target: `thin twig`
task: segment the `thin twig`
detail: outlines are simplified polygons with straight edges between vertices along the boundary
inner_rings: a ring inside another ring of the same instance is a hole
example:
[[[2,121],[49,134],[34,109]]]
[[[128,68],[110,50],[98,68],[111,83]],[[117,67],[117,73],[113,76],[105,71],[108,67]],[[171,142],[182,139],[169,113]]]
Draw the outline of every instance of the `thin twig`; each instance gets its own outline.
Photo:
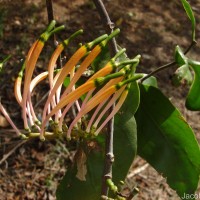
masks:
[[[93,0],[93,1],[100,16],[103,24],[107,33],[109,33],[113,32],[114,28],[115,28],[115,24],[112,22],[106,9],[102,1],[100,0]],[[113,38],[111,42],[110,49],[112,55],[110,56],[113,56],[118,52],[117,43],[115,38]]]
[[[52,0],[46,0],[46,6],[47,10],[48,20],[49,24],[53,19],[54,21],[54,17],[53,6]],[[56,36],[54,33],[54,45],[57,46],[57,43]]]
[[[106,135],[105,153],[105,157],[104,170],[102,182],[102,190],[101,195],[103,196],[107,196],[108,194],[109,189],[106,183],[106,180],[109,178],[113,179],[112,178],[112,165],[114,161],[113,147],[113,143],[114,123],[114,118],[113,118],[109,121],[108,128],[108,132]],[[113,30],[115,26],[113,22],[112,22],[104,5],[102,1],[100,0],[93,0],[93,1],[100,16],[103,24],[107,33],[111,33]],[[109,47],[110,47],[110,50],[111,56],[115,55],[118,51],[116,40],[117,39],[113,38]],[[114,104],[110,109],[109,112],[112,112],[115,106]]]
[[[143,78],[142,78],[140,82],[142,83],[142,82],[150,77],[155,74],[159,72],[175,65],[177,63],[174,61],[172,62],[171,62],[160,67],[150,73]],[[196,43],[196,41],[192,41],[188,48],[185,50],[184,54],[186,55]]]
[[[171,62],[158,68],[147,75],[140,80],[141,83],[145,80],[152,76],[153,75],[161,71],[170,67],[174,66],[176,63],[174,60],[173,62]]]
[[[197,44],[197,42],[196,41],[192,41],[188,48],[186,49],[184,53],[185,55],[190,51],[193,46]]]
[[[16,145],[12,150],[11,148],[11,152],[10,150],[7,154],[3,155],[3,157],[0,161],[0,165],[10,156],[22,145],[28,141],[24,140],[22,141]]]

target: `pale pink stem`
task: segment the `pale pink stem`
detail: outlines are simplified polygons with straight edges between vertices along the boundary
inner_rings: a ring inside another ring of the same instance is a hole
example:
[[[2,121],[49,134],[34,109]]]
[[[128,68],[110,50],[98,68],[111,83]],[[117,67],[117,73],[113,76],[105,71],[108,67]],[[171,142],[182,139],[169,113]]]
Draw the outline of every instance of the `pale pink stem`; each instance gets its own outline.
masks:
[[[37,127],[38,131],[40,131],[40,127],[37,125],[37,121],[38,123],[39,121],[36,116],[35,113],[35,112],[33,108],[32,104],[29,104],[28,102],[27,106],[29,111],[28,113],[31,127],[32,126],[33,126]]]
[[[27,103],[27,107],[26,110],[30,124],[32,127],[34,124],[33,119],[31,113],[31,111],[29,103]]]
[[[62,87],[62,85],[60,85],[56,91],[56,98],[55,95],[52,97],[51,104],[52,109],[56,106],[60,99],[60,95]],[[60,74],[62,70],[62,68],[56,75],[53,80],[53,86],[54,86],[59,77]],[[50,95],[51,91],[51,89],[49,93]]]
[[[60,97],[62,86],[61,86],[57,89],[56,94],[56,102],[55,106],[52,106],[52,108],[54,108],[60,100]],[[57,113],[55,115],[55,122],[58,123],[59,119],[60,118],[62,114],[61,109],[59,109]],[[55,99],[55,96],[54,97]]]
[[[19,130],[15,125],[13,121],[11,119],[8,113],[1,103],[0,101],[0,110],[5,117],[6,119],[15,131],[18,136],[22,135],[21,134]]]
[[[58,88],[56,92],[56,101],[55,104],[52,104],[52,109],[59,103],[62,89],[62,83]],[[62,112],[60,108],[57,113],[55,115],[55,122],[58,123],[59,123],[59,119],[62,115]],[[60,73],[58,73],[54,79],[55,80],[54,83],[56,82],[58,78]],[[54,99],[55,97],[55,96],[53,97]]]
[[[93,126],[95,129],[98,125],[98,124],[104,115],[108,110],[114,103],[119,98],[123,91],[126,86],[124,86],[118,90],[113,96],[109,102],[100,114],[95,122]]]
[[[45,117],[48,112],[48,115],[51,111],[51,105],[53,108],[56,104],[55,96],[53,96],[52,99],[48,98],[47,99],[46,104],[45,102],[45,107],[47,107],[47,112],[44,113],[43,111],[43,116],[45,113]],[[62,70],[62,68],[56,75],[53,80],[53,87],[57,81],[60,74]],[[51,91],[50,89],[49,94],[50,96]]]
[[[59,120],[59,123],[58,128],[59,126],[59,131],[62,132],[62,126],[64,119],[64,118],[66,114],[73,104],[75,102],[71,102],[71,103],[67,105],[62,113],[62,114]]]
[[[23,109],[23,113],[25,112],[25,114],[23,114],[23,115],[24,127],[28,132],[30,129],[28,125],[27,112],[28,111],[27,108],[27,103],[26,101],[25,108],[24,107],[24,102],[22,108]]]
[[[87,126],[86,131],[88,133],[89,133],[93,122],[95,118],[96,117],[100,110],[105,104],[109,98],[107,98],[107,99],[103,101],[103,102],[99,104],[92,116]]]
[[[50,113],[51,111],[51,105],[49,103],[48,106],[47,112]]]
[[[60,46],[62,45],[59,45],[54,52],[49,62],[48,68],[49,76],[49,82],[50,90],[52,90],[53,86],[53,79],[54,69],[56,65],[57,60],[61,53],[61,52],[65,49]]]
[[[71,70],[70,75],[70,83],[72,81],[75,74],[75,67]],[[78,112],[80,111],[80,106],[78,100],[75,101],[75,102]],[[75,89],[75,84],[74,84],[71,90],[72,91],[76,90]]]
[[[116,89],[114,85],[112,85],[112,86],[108,88],[98,95],[93,96],[88,102],[83,109],[82,108],[80,112],[79,112],[77,116],[70,125],[70,126],[67,133],[67,137],[70,138],[71,133],[72,129],[74,126],[78,121],[83,116],[87,113],[90,112],[90,111],[104,100],[108,98],[114,93],[115,93]]]
[[[99,134],[102,129],[103,129],[110,119],[112,119],[114,116],[119,110],[123,104],[127,96],[128,92],[128,90],[125,90],[122,94],[117,104],[116,104],[114,109],[106,119],[101,125],[95,132],[94,134],[97,135]]]
[[[83,109],[91,96],[95,89],[92,89],[92,90],[88,92],[81,106],[81,109]]]
[[[78,119],[81,119],[82,115],[83,116],[81,112],[79,112],[79,114],[77,116],[70,125],[68,130],[67,133],[67,139],[68,137],[70,140],[71,135],[70,137],[71,133],[71,132],[76,123],[80,120]]]
[[[28,94],[28,98],[27,100],[30,107],[31,115],[32,113],[33,121],[35,122],[39,121],[37,117],[36,116],[32,103],[31,98],[31,94],[33,90],[38,84],[39,83],[45,79],[48,75],[48,74],[47,70],[46,72],[44,72],[35,77],[31,82],[30,87],[30,92]]]
[[[48,98],[44,107],[42,118],[42,122],[43,121],[45,120],[48,107],[48,106],[51,101],[57,90],[60,85],[62,85],[64,80],[66,76],[73,68],[85,54],[86,52],[82,50],[83,48],[84,47],[80,47],[69,60],[64,66],[61,71],[63,73],[59,73],[59,75],[52,89],[49,94]],[[41,137],[43,137],[43,134],[41,130]]]
[[[29,93],[28,95],[27,102],[27,106],[29,106],[30,111],[30,115],[32,118],[34,122],[35,122],[39,121],[36,116],[32,103],[31,99],[31,95]]]

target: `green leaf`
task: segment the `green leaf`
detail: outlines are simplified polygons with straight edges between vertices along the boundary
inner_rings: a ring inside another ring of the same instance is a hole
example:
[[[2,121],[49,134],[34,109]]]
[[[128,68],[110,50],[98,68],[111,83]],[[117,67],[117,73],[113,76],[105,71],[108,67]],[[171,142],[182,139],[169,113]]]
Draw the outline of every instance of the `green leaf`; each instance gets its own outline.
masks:
[[[135,120],[134,115],[138,107],[140,98],[138,85],[135,81],[131,86],[129,93],[126,100],[119,113],[115,116],[114,125],[114,149],[115,161],[113,165],[113,180],[115,184],[119,184],[119,181],[124,180],[133,161],[135,157],[137,149],[137,129]]]
[[[191,7],[187,0],[181,0],[183,6],[191,22],[192,26],[192,40],[195,41],[195,35],[196,21]]]
[[[158,87],[157,82],[157,81],[156,77],[152,76],[148,77],[150,78],[145,79],[142,83],[144,85],[148,85],[146,86],[150,85],[153,86],[157,88]]]
[[[140,100],[140,94],[139,87],[137,82],[133,82],[130,87],[129,92],[125,101],[123,105],[120,110],[120,112],[115,116],[121,116],[127,120],[135,114],[139,106]]]
[[[119,183],[120,180],[124,180],[132,163],[136,153],[137,145],[137,140],[136,123],[134,118],[134,114],[138,108],[139,100],[139,90],[138,85],[135,81],[131,86],[128,97],[125,102],[120,111],[115,117],[114,132],[114,147],[115,161],[113,165],[113,179],[115,183]],[[103,157],[104,149],[105,138],[101,136],[102,137],[98,136],[96,140],[101,147],[87,151],[87,170],[86,181],[81,181],[76,178],[77,169],[76,165],[72,166],[67,170],[66,174],[57,189],[56,195],[58,200],[67,200],[65,199],[75,200],[79,199],[84,200],[92,200],[100,198],[101,190],[103,167],[104,161]]]
[[[186,107],[190,110],[195,111],[200,110],[200,62],[189,60],[188,61],[189,64],[193,70],[195,74],[194,73],[194,78],[193,82],[186,99]]]
[[[177,45],[175,49],[175,60],[179,67],[185,64],[187,64],[187,58],[184,54],[181,48]]]
[[[188,85],[192,85],[191,84],[193,80],[193,77],[190,71],[188,64],[185,64],[183,65],[176,70],[172,78],[172,82],[174,86],[178,86],[182,84],[186,84],[185,83]]]
[[[184,54],[181,48],[177,45],[175,49],[175,60],[178,66],[179,66],[177,70],[175,72],[172,78],[172,84],[175,86],[179,86],[186,83],[189,85],[192,83],[193,79],[193,77],[190,71],[190,69],[188,63],[188,59]]]
[[[181,196],[185,194],[193,194],[197,188],[200,172],[200,151],[198,143],[192,130],[180,113],[162,93],[156,87],[140,85],[141,99],[140,106],[136,114],[136,118],[138,129],[138,154],[146,160],[160,173],[167,178],[167,181],[170,187],[177,191],[178,195]]]
[[[96,148],[97,149],[90,149],[90,151],[87,151],[87,168],[86,181],[82,181],[80,180],[76,177],[77,171],[77,165],[71,166],[67,171],[65,175],[57,189],[56,194],[57,200],[79,200],[77,199],[86,200],[90,200],[99,199],[101,195],[101,187],[103,168],[103,156],[102,152],[104,152],[100,149]]]
[[[111,59],[109,49],[107,45],[106,47],[104,47],[98,57],[96,58],[95,59],[92,63],[91,65],[93,70],[95,71],[93,72],[96,72],[105,66],[106,63]]]

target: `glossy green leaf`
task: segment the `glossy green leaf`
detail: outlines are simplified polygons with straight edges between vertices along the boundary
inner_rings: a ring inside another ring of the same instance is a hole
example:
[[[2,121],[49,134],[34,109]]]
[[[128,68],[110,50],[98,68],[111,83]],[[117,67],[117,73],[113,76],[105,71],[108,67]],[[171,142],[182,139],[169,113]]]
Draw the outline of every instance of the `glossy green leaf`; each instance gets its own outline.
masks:
[[[187,0],[181,0],[183,6],[191,22],[192,26],[192,40],[195,41],[195,35],[196,21],[191,7]]]
[[[167,182],[172,189],[176,190],[179,196],[183,196],[185,194],[193,194],[197,188],[200,172],[200,152],[199,145],[192,130],[180,113],[162,93],[156,87],[140,85],[141,100],[139,109],[136,114],[136,118],[138,129],[138,154],[146,160],[160,173],[167,178]]]
[[[90,152],[87,152],[87,170],[86,181],[82,181],[77,178],[76,179],[77,170],[77,166],[75,165],[70,167],[67,171],[65,175],[57,189],[56,194],[57,200],[80,200],[78,199],[85,200],[90,200],[99,199],[101,195],[101,185],[103,169],[103,152],[102,150],[97,148],[98,149],[90,149]]]
[[[144,85],[148,85],[146,86],[150,85],[153,86],[157,88],[158,87],[157,82],[157,81],[156,77],[152,76],[146,79],[141,83]]]
[[[114,149],[115,161],[113,165],[113,180],[115,184],[118,184],[120,180],[124,180],[133,161],[136,154],[137,148],[137,130],[134,115],[139,105],[140,98],[138,85],[135,81],[131,86],[129,93],[126,100],[119,113],[115,116],[114,137]]]
[[[175,60],[179,67],[185,64],[187,64],[187,58],[184,54],[181,48],[177,45],[175,49]]]
[[[127,98],[119,113],[115,116],[114,133],[114,147],[115,161],[113,165],[113,178],[114,182],[119,183],[120,180],[124,180],[136,153],[137,143],[136,123],[134,118],[134,114],[138,108],[139,102],[139,90],[138,85],[136,82],[132,84]],[[87,170],[86,181],[81,181],[76,178],[77,168],[76,164],[67,170],[66,174],[58,187],[56,195],[58,200],[67,200],[65,199],[76,200],[80,199],[83,200],[94,200],[100,198],[101,190],[103,167],[104,161],[103,157],[104,151],[104,137],[97,137],[98,144],[101,144],[101,148],[94,149],[89,151],[87,158]]]
[[[186,99],[186,107],[190,110],[191,110],[195,111],[200,110],[200,62],[189,60],[188,61],[189,65],[190,65],[194,72],[194,78],[193,82]]]

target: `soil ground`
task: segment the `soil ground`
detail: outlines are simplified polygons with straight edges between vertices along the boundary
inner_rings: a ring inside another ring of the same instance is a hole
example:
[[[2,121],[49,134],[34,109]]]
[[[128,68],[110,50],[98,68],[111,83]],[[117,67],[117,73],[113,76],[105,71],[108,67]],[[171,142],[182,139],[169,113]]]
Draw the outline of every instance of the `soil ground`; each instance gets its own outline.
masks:
[[[157,67],[167,63],[173,60],[174,47],[178,44],[183,48],[187,48],[191,40],[191,27],[189,22],[179,1],[167,1],[158,0],[150,1],[146,0],[142,1],[138,0],[107,0],[105,3],[111,18],[117,27],[121,29],[120,36],[116,39],[119,45],[126,48],[129,57],[133,57],[138,54],[141,54],[142,60],[138,70],[143,72],[148,73]],[[65,144],[59,141],[49,142],[43,143],[37,140],[27,142],[19,141],[10,127],[6,125],[5,129],[0,127],[0,150],[1,158],[5,155],[9,156],[4,162],[0,163],[0,192],[2,200],[25,199],[29,200],[33,199],[42,200],[47,199],[51,200],[55,199],[55,192],[57,185],[65,173],[67,164],[70,162],[74,154],[74,149],[68,149]],[[0,79],[0,94],[1,100],[7,109],[15,123],[22,128],[21,111],[15,100],[13,92],[13,84],[28,49],[33,42],[47,25],[47,16],[46,12],[45,1],[37,0],[36,1],[26,0],[12,1],[0,0],[0,58],[10,54],[12,55]],[[54,10],[55,18],[59,24],[65,24],[67,28],[63,38],[66,37],[78,29],[83,28],[85,33],[79,40],[86,42],[91,40],[104,33],[104,29],[102,25],[99,17],[92,2],[88,0],[79,0],[69,1],[59,0],[54,2]],[[175,192],[166,184],[166,180],[141,158],[137,157],[132,166],[126,181],[127,187],[131,188],[135,186],[139,189],[139,193],[133,198],[140,200],[177,200],[179,199]],[[188,90],[187,85],[180,88],[174,88],[171,84],[171,77],[175,68],[171,68],[170,70],[157,74],[159,85],[162,90],[181,111],[194,130],[200,142],[200,112],[193,113],[186,110],[184,106],[184,99]],[[190,1],[196,16],[197,22],[197,42],[200,42],[200,15],[198,11],[200,10],[200,1]],[[36,93],[34,97],[39,110],[47,90],[46,84],[38,88],[39,95]],[[44,70],[47,59],[44,54],[52,51],[49,44],[42,55],[42,58],[38,65],[38,72]],[[200,46],[198,45],[189,52],[190,56],[198,60],[200,53]],[[197,192],[200,193],[200,188]]]

